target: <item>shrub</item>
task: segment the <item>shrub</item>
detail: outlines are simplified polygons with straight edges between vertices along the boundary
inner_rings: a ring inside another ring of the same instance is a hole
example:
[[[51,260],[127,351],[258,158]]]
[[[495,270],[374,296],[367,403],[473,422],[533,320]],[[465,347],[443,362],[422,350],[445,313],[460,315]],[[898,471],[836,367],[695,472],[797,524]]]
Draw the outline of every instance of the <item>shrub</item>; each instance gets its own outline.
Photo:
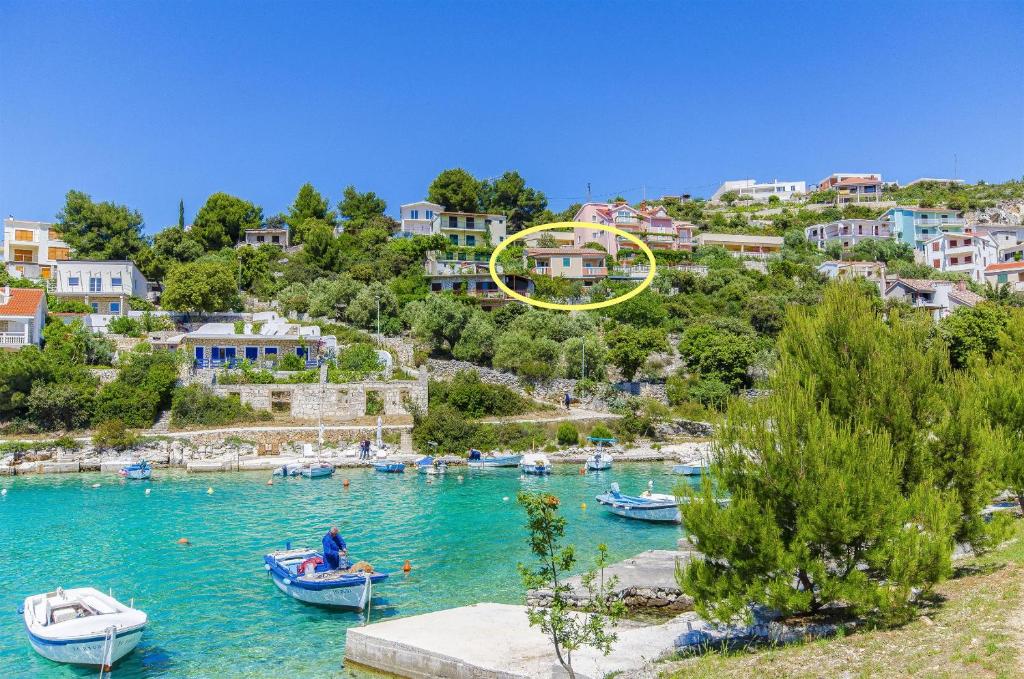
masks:
[[[383,398],[379,392],[375,391],[369,391],[366,395],[366,415],[373,416],[382,415],[384,412],[384,403]]]
[[[603,424],[600,423],[594,426],[589,435],[594,438],[614,438],[613,434],[609,428]]]
[[[111,333],[134,337],[139,337],[143,336],[143,330],[141,324],[134,318],[127,316],[118,316],[108,323],[108,329]]]
[[[128,308],[135,311],[152,311],[156,310],[156,306],[147,300],[137,296],[131,296],[128,301]]]
[[[190,385],[177,390],[174,395],[171,408],[172,424],[176,427],[183,427],[193,425],[223,425],[241,422],[271,419],[271,414],[266,411],[256,411],[251,405],[242,403],[236,395],[219,396],[210,389],[202,385]]]
[[[120,450],[132,447],[138,442],[138,436],[126,428],[124,421],[114,418],[103,421],[97,428],[93,436],[93,444],[100,448]]]
[[[47,309],[49,313],[84,313],[89,314],[93,313],[92,307],[79,300],[60,299],[52,297],[48,297],[47,302]]]
[[[306,367],[304,359],[296,354],[292,353],[288,353],[279,359],[277,366],[277,369],[283,371],[293,371],[304,370]]]
[[[561,445],[576,445],[579,441],[579,433],[576,427],[570,422],[564,422],[559,425],[557,432],[557,442]]]
[[[466,417],[477,418],[488,416],[503,416],[523,414],[537,409],[536,405],[528,399],[521,396],[509,388],[501,385],[493,385],[482,382],[477,372],[473,370],[460,371],[451,381],[431,381],[429,388],[430,407],[445,404],[453,407],[463,413]]]

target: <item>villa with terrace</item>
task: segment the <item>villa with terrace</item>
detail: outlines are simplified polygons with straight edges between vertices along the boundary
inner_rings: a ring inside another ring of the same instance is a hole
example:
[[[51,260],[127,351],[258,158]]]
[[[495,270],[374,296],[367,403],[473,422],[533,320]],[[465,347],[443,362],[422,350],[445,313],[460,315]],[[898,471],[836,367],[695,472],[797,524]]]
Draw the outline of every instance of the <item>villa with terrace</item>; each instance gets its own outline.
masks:
[[[890,234],[897,239],[910,245],[917,250],[922,250],[925,242],[942,233],[963,233],[966,225],[961,212],[946,208],[929,208],[898,206],[889,209],[878,219],[887,225]]]
[[[599,250],[584,248],[526,248],[525,253],[528,268],[534,273],[555,278],[561,277],[570,280],[581,281],[586,288],[607,277],[606,254]]]
[[[275,312],[253,313],[251,321],[205,323],[195,330],[172,339],[169,343],[178,345],[184,349],[196,368],[222,367],[232,367],[244,359],[260,367],[272,367],[287,354],[294,354],[305,360],[308,366],[316,365],[321,359],[334,354],[337,349],[337,341],[333,335],[322,336],[319,326],[304,326],[281,317]]]
[[[448,292],[457,295],[464,295],[475,298],[484,309],[500,306],[512,300],[497,284],[491,277],[487,263],[468,261],[462,262],[440,261],[428,258],[426,265],[426,274],[430,281],[431,292],[439,293]],[[534,282],[526,276],[501,273],[499,265],[499,274],[503,283],[514,291],[525,296],[531,296],[534,290]]]
[[[653,205],[635,208],[624,202],[610,203],[598,203],[590,202],[581,206],[572,219],[577,222],[612,226],[636,236],[653,250],[692,250],[696,225],[673,219],[662,205]],[[581,226],[575,229],[574,247],[580,248],[596,242],[611,255],[618,258],[620,249],[638,251],[636,244],[627,239],[616,236],[609,231]]]
[[[852,249],[859,241],[870,239],[887,239],[892,237],[889,231],[888,224],[879,220],[865,219],[841,219],[836,221],[820,224],[816,224],[805,228],[805,235],[808,240],[816,245],[819,249],[824,250],[830,242],[839,242],[844,250]]]

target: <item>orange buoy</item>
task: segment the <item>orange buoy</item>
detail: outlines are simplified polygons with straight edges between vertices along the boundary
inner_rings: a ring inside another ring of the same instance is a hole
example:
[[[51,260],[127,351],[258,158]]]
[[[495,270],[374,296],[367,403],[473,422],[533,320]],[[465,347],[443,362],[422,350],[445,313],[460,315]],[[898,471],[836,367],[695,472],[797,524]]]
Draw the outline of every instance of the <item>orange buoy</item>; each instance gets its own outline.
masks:
[[[580,467],[579,469],[579,473],[580,475],[584,475],[586,471],[586,468],[584,467]]]
[[[344,479],[343,482],[343,487],[348,487],[350,483],[349,479]]]
[[[265,485],[272,486],[273,484],[273,479],[268,479],[267,484]]]
[[[405,560],[402,570],[407,573],[411,571],[411,565],[409,560]]]
[[[177,540],[177,544],[182,545],[190,545],[190,542],[188,538],[182,537]]]

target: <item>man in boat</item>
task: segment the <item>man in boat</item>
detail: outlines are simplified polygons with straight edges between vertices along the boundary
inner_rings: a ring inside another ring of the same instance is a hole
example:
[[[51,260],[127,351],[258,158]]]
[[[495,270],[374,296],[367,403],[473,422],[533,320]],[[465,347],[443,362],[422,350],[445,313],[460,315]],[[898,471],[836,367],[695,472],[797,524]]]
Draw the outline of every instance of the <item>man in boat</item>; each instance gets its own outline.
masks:
[[[332,526],[328,533],[324,537],[322,542],[324,561],[331,570],[338,569],[340,565],[340,558],[347,555],[347,546],[344,539],[340,536],[338,527]]]

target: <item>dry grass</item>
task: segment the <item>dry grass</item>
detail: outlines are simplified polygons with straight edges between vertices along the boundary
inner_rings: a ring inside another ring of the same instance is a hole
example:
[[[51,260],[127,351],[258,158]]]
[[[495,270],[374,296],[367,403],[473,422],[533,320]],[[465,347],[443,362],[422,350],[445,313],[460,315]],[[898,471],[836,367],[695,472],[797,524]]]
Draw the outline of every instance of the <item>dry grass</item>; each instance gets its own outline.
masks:
[[[1017,538],[992,554],[960,564],[956,576],[938,586],[936,604],[911,624],[892,630],[868,630],[845,637],[777,648],[712,654],[668,663],[662,667],[662,676],[674,679],[718,679],[736,677],[766,679],[780,677],[918,677],[963,679],[1024,677],[1024,522],[1017,522]]]

